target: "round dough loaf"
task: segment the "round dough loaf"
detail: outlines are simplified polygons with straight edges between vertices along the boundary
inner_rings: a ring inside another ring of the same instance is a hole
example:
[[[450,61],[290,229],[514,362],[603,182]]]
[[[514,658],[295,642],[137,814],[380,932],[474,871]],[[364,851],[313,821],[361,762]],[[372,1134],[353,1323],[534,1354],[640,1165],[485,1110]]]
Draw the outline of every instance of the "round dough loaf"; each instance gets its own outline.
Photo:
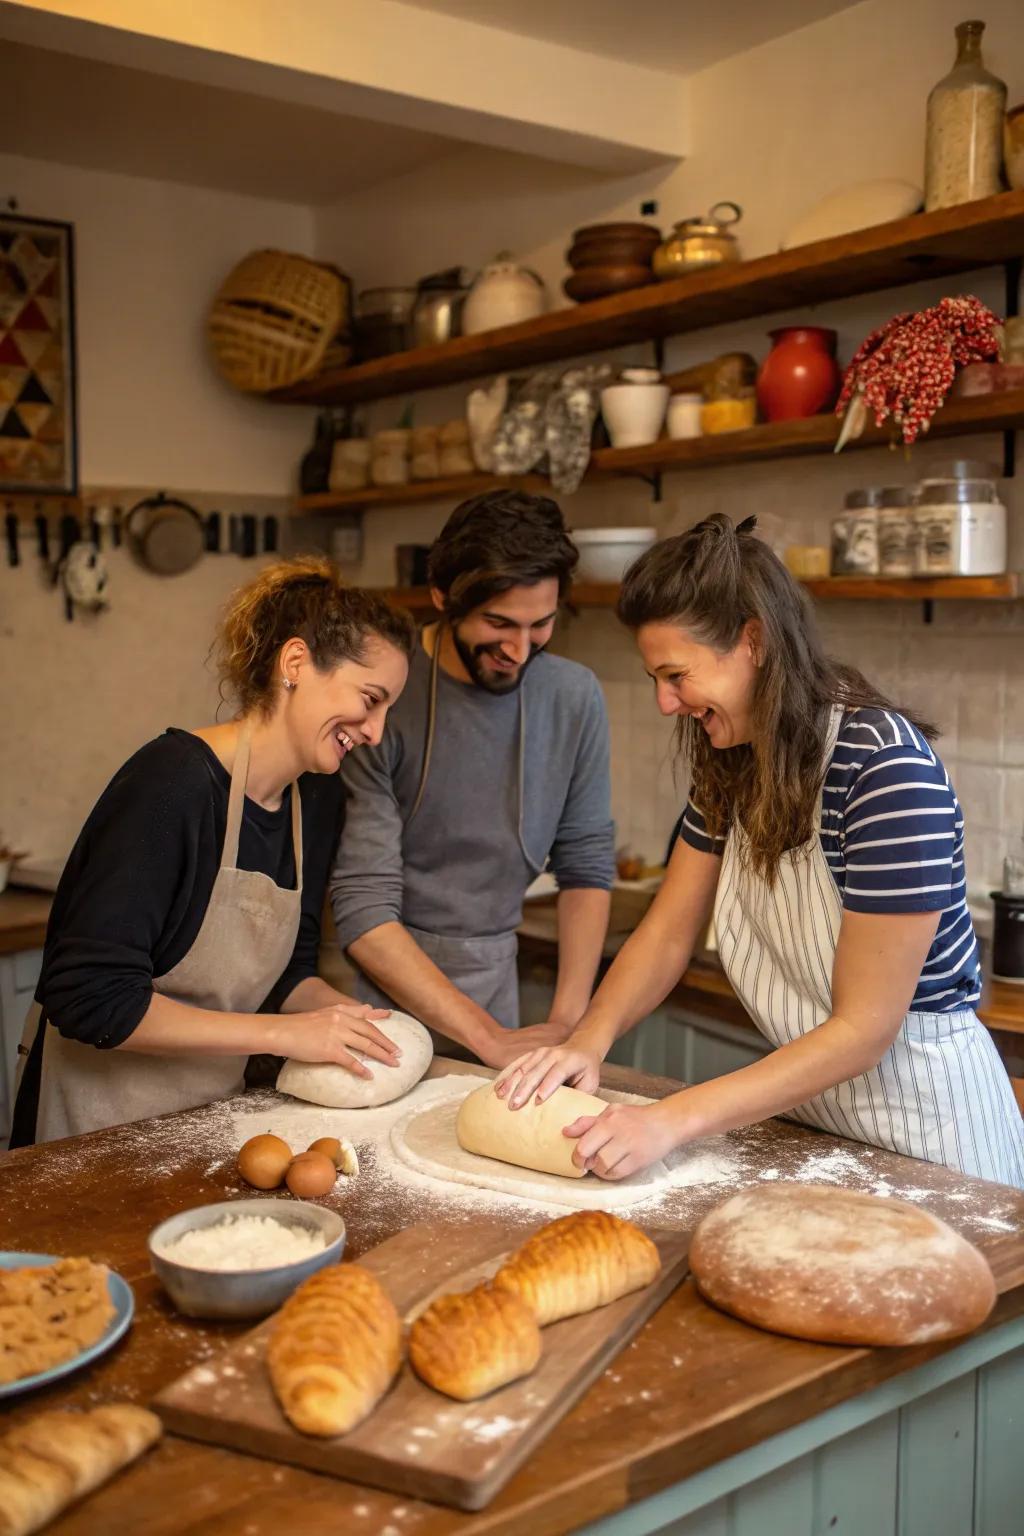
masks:
[[[392,1011],[387,1019],[379,1021],[378,1027],[400,1048],[402,1054],[398,1066],[390,1067],[358,1051],[352,1053],[366,1063],[373,1074],[372,1079],[362,1079],[341,1066],[333,1063],[308,1063],[290,1059],[284,1063],[276,1083],[277,1090],[308,1102],[334,1108],[349,1109],[381,1106],[398,1098],[410,1090],[422,1079],[432,1061],[433,1049],[430,1034],[422,1024],[402,1012]]]
[[[721,1309],[767,1330],[821,1342],[860,1345],[910,1345],[957,1337],[981,1325],[996,1302],[996,1285],[984,1255],[940,1219],[908,1202],[830,1187],[779,1182],[738,1193],[711,1211],[696,1227],[688,1259],[701,1295]]]
[[[585,1172],[572,1162],[576,1141],[563,1135],[563,1129],[583,1115],[600,1115],[608,1106],[604,1100],[570,1087],[561,1086],[540,1106],[533,1098],[519,1110],[511,1111],[507,1100],[498,1097],[492,1084],[487,1084],[467,1096],[460,1109],[456,1124],[458,1142],[465,1150],[533,1170],[575,1178],[582,1178]]]

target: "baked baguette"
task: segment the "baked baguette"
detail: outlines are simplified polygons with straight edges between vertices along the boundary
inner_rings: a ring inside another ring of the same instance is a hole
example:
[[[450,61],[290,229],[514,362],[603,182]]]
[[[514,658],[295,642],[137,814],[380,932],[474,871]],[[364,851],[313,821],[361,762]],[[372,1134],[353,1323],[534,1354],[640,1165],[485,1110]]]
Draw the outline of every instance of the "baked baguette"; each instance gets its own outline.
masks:
[[[536,1318],[528,1306],[513,1291],[483,1284],[465,1293],[445,1295],[433,1301],[414,1323],[409,1335],[409,1356],[413,1369],[428,1385],[449,1396],[464,1401],[477,1398],[533,1372],[541,1355],[541,1338]]]
[[[298,1288],[280,1310],[267,1347],[267,1362],[274,1391],[289,1421],[303,1433],[327,1437],[345,1434],[368,1416],[392,1383],[401,1362],[401,1323],[394,1306],[374,1274],[350,1263],[318,1271]]]
[[[603,1306],[651,1283],[661,1270],[660,1256],[654,1243],[635,1225],[604,1211],[584,1210],[554,1220],[528,1239],[497,1273],[492,1284],[515,1294],[531,1308],[541,1326]]]
[[[131,1404],[114,1404],[87,1411],[61,1410],[46,1411],[12,1428],[0,1442],[0,1536],[27,1536],[47,1523],[72,1502],[90,1492],[139,1455],[161,1436],[161,1421],[149,1411]]]

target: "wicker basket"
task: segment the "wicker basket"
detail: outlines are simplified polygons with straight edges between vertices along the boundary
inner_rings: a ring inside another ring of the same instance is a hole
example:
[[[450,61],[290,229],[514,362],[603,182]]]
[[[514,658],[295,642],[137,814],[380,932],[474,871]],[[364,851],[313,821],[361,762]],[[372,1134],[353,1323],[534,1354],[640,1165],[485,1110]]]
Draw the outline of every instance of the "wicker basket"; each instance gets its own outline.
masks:
[[[264,393],[288,386],[316,371],[329,347],[349,324],[348,284],[335,270],[302,256],[264,249],[247,255],[227,276],[213,302],[208,319],[208,330],[214,361],[223,378],[245,392]]]

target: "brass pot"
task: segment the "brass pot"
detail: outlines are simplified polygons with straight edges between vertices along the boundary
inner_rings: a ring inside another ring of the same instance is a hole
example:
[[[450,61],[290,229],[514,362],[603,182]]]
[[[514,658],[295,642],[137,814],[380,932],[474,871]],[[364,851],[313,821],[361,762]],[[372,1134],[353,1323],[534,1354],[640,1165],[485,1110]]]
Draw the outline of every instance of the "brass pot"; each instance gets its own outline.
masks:
[[[720,202],[713,206],[707,217],[686,219],[676,224],[672,235],[654,250],[652,264],[656,279],[667,280],[740,259],[738,241],[728,228],[742,218],[742,209],[733,202]]]

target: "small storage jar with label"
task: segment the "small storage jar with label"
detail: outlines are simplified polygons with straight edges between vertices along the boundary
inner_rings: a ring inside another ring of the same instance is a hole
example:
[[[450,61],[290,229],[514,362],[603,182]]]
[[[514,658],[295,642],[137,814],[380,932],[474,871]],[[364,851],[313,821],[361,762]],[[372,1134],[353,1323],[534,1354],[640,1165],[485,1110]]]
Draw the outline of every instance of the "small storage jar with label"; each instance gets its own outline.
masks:
[[[832,521],[832,575],[878,576],[879,572],[879,535],[878,520],[882,497],[881,489],[872,487],[849,492],[844,499],[844,510]]]
[[[916,574],[926,576],[985,576],[1005,573],[1007,565],[1007,533],[1006,512],[995,481],[990,479],[936,479],[924,479],[917,487],[914,499]]]
[[[914,526],[912,506],[913,489],[904,487],[886,487],[881,490],[878,511],[878,536],[879,572],[883,577],[904,578],[913,576],[915,572]]]

